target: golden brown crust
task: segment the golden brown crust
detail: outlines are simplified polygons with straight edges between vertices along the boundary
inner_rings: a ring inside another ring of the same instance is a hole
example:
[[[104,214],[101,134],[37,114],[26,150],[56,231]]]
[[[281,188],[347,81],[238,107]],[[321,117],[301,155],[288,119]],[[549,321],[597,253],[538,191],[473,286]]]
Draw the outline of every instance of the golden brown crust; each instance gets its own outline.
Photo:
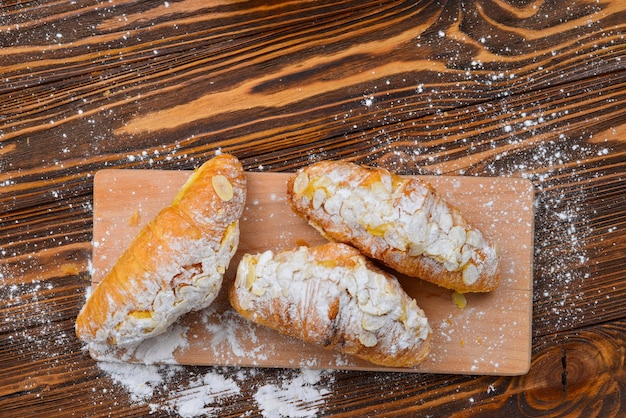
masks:
[[[223,274],[238,245],[239,231],[238,224],[245,202],[245,176],[241,164],[235,157],[224,154],[209,160],[194,172],[178,193],[171,205],[165,208],[149,223],[143,228],[113,266],[111,270],[93,291],[76,319],[76,334],[84,342],[114,345],[126,345],[133,344],[163,332],[182,314],[208,306],[215,298],[221,286]],[[213,180],[218,177],[222,185],[215,186]]]
[[[499,260],[495,246],[490,245],[479,230],[471,226],[456,207],[450,205],[428,184],[414,177],[397,176],[384,169],[365,167],[346,162],[323,161],[302,169],[288,181],[288,198],[294,211],[305,218],[329,240],[346,243],[354,246],[368,256],[379,260],[400,273],[426,280],[441,286],[461,292],[486,292],[495,289],[499,282]]]
[[[234,309],[247,319],[304,341],[358,357],[379,365],[394,367],[412,367],[422,362],[430,350],[430,328],[424,313],[403,290],[395,277],[377,268],[356,249],[340,243],[329,243],[315,247],[301,247],[296,250],[274,254],[270,251],[256,255],[245,254],[239,265],[236,279],[229,290],[229,299]]]

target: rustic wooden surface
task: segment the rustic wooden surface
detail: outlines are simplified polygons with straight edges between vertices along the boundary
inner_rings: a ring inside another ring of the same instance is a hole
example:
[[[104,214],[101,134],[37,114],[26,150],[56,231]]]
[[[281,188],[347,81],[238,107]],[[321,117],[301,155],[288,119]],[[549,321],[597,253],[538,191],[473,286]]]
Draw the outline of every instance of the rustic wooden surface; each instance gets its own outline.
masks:
[[[90,283],[93,173],[103,168],[190,169],[219,150],[237,155],[250,171],[289,171],[323,158],[346,158],[411,174],[521,176],[533,181],[536,191],[532,365],[527,376],[507,377],[338,371],[325,384],[321,403],[313,406],[319,415],[358,416],[625,416],[626,252],[626,4],[622,0],[588,1],[494,0],[396,2],[195,1],[142,2],[129,0],[104,2],[0,2],[0,372],[0,416],[145,416],[155,407],[157,416],[167,414],[168,389],[157,390],[147,403],[137,402],[90,358],[73,334],[73,322]],[[260,416],[263,412],[253,396],[263,382],[278,382],[286,376],[282,369],[261,369],[241,382],[241,392],[213,406],[220,416]],[[206,372],[207,368],[191,367],[179,371],[175,377],[182,383]]]

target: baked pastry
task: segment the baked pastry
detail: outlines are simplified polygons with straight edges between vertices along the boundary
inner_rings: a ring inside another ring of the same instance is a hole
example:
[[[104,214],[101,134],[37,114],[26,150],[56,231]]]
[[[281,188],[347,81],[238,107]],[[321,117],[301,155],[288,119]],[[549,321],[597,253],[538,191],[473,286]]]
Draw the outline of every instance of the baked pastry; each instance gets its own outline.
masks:
[[[414,177],[397,176],[384,169],[366,167],[347,162],[322,161],[306,167],[295,174],[288,183],[288,198],[293,209],[307,220],[330,240],[351,244],[368,256],[378,260],[400,273],[419,278],[459,292],[487,292],[496,288],[499,281],[499,259],[495,246],[489,244],[481,232],[470,225],[457,208],[448,204],[429,184]]]
[[[286,251],[275,254],[271,251],[255,255],[245,254],[238,267],[236,279],[229,290],[229,299],[235,310],[245,318],[259,324],[272,328],[284,334],[346,354],[354,355],[379,365],[394,367],[412,367],[423,361],[430,348],[430,328],[424,313],[417,305],[416,301],[406,294],[395,277],[377,268],[356,249],[342,243],[329,243],[314,247],[303,246],[296,250]]]
[[[213,302],[221,287],[223,276],[239,243],[239,220],[245,203],[246,181],[241,163],[233,156],[223,154],[209,160],[194,172],[177,194],[172,204],[161,211],[138,234],[116,262],[110,271],[92,292],[76,319],[76,334],[84,342],[121,346],[132,345],[164,332],[176,319],[189,311],[203,309]]]

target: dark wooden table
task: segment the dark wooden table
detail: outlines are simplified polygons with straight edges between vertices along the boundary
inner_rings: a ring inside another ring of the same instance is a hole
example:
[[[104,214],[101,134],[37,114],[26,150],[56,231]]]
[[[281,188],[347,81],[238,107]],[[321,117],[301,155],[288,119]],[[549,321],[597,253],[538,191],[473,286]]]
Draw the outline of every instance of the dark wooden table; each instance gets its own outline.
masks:
[[[266,390],[274,391],[289,415],[396,416],[624,416],[626,412],[626,313],[626,4],[623,0],[587,1],[474,0],[462,1],[177,1],[127,1],[0,2],[0,416],[163,416],[186,412],[195,390],[207,412],[218,416],[259,416],[280,410],[268,404]],[[191,169],[218,151],[235,154],[249,171],[292,171],[315,160],[343,158],[408,174],[526,177],[536,188],[535,214],[532,364],[528,374],[514,377],[335,371],[309,376],[301,370],[195,367],[159,368],[148,384],[133,383],[92,360],[72,331],[90,281],[94,173],[105,168]],[[219,381],[232,385],[217,394]]]

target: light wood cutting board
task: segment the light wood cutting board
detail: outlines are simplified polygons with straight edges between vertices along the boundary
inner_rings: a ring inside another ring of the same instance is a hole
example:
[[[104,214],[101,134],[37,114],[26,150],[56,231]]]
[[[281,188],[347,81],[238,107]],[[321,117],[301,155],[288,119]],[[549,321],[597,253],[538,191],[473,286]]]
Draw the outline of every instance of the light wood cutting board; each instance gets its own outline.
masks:
[[[407,369],[386,368],[306,344],[243,320],[229,305],[225,291],[232,281],[242,253],[296,248],[301,245],[313,245],[326,242],[307,222],[293,214],[286,201],[286,185],[289,173],[247,173],[248,197],[240,225],[241,231],[239,248],[226,274],[222,290],[216,301],[205,311],[191,313],[180,319],[176,329],[184,333],[186,346],[175,349],[171,362],[190,365],[220,365],[375,370],[467,374],[521,375],[527,372],[530,364],[531,344],[533,230],[533,209],[534,191],[531,183],[526,179],[435,176],[421,176],[463,212],[467,219],[481,229],[487,238],[497,243],[501,256],[503,277],[499,288],[490,294],[467,294],[467,306],[461,310],[452,300],[452,291],[415,279],[397,276],[406,290],[426,313],[433,331],[431,351],[426,361],[418,367]],[[189,175],[189,171],[129,170],[111,169],[98,172],[95,177],[94,192],[93,285],[98,283],[139,230],[163,208],[168,205]],[[157,349],[168,342],[157,337],[144,343],[143,350]],[[91,351],[95,359],[111,359],[111,354]],[[120,352],[117,357],[130,361],[138,360]]]

